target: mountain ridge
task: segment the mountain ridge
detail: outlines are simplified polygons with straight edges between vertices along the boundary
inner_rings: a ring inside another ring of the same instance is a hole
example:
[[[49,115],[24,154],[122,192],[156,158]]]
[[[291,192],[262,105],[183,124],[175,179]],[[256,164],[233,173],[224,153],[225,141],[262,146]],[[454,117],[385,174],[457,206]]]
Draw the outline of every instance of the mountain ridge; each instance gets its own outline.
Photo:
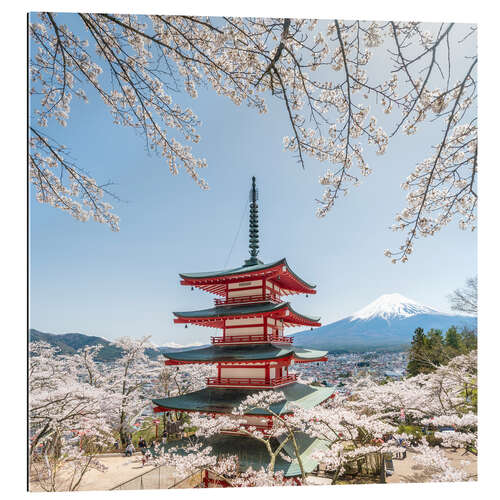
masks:
[[[96,357],[96,361],[109,362],[117,359],[122,355],[122,350],[110,341],[102,337],[95,336],[72,332],[63,334],[56,334],[44,332],[34,329],[29,329],[29,341],[42,341],[47,343],[51,346],[59,349],[58,354],[73,355],[81,348],[86,346],[99,345],[103,346]],[[173,347],[167,346],[158,346],[154,348],[150,348],[145,351],[147,355],[153,358],[163,353],[184,350],[189,350],[207,346],[205,345],[194,345],[190,346]]]
[[[293,334],[294,345],[327,350],[331,352],[344,351],[385,350],[403,349],[408,347],[416,328],[421,327],[426,331],[432,328],[438,329],[444,332],[451,326],[477,328],[477,318],[469,316],[444,313],[425,305],[421,304],[398,293],[382,295],[368,305],[351,315],[313,330],[300,332]]]

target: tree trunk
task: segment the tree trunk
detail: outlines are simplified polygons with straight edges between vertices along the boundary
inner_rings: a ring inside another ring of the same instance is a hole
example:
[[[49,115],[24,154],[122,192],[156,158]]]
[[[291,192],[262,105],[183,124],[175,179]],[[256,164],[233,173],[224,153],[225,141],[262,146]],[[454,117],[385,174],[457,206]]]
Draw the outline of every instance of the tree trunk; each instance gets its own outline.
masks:
[[[305,479],[305,473],[300,455],[300,452],[297,445],[293,432],[290,432],[290,436],[292,440],[293,445],[297,460],[300,468],[302,480],[304,483]]]
[[[119,433],[120,435],[120,439],[122,447],[125,448],[127,445],[128,438],[127,434],[123,428],[124,427],[121,427]]]

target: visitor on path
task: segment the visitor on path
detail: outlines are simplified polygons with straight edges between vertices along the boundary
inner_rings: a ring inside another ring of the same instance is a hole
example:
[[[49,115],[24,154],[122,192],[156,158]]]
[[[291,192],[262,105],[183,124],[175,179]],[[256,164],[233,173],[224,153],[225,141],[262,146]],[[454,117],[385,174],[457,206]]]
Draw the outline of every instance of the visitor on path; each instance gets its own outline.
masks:
[[[166,428],[163,432],[162,437],[162,444],[166,444],[168,436],[168,435]]]
[[[146,441],[140,436],[138,444],[138,446],[143,455],[144,455],[145,451],[146,451],[147,445]]]
[[[125,456],[132,456],[132,455],[135,451],[135,449],[131,441],[127,446],[125,450]]]

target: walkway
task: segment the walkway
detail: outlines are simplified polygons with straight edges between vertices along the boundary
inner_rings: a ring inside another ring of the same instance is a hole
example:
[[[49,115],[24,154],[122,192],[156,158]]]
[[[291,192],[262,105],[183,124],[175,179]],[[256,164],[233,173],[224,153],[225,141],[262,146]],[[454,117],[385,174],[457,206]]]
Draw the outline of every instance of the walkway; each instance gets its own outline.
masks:
[[[408,451],[405,460],[393,460],[394,468],[394,472],[392,476],[387,476],[386,481],[388,483],[405,483],[426,482],[427,478],[421,474],[420,470],[416,466],[414,452]],[[471,463],[465,465],[465,469],[469,474],[475,475],[477,480],[477,457],[469,453],[464,455],[463,449],[455,452],[446,449],[445,453],[448,458],[456,468],[460,469],[464,468],[461,461],[465,460]]]

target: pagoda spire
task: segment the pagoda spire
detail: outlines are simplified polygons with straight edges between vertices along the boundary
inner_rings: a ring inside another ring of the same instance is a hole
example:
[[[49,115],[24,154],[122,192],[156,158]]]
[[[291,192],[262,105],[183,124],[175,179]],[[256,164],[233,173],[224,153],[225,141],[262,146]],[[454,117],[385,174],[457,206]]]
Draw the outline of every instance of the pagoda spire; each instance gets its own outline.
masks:
[[[259,240],[258,217],[258,206],[257,202],[258,198],[258,191],[256,187],[256,179],[254,175],[252,178],[252,185],[249,197],[250,204],[249,227],[249,248],[250,258],[245,261],[245,266],[251,266],[263,263],[257,258],[259,251]]]

